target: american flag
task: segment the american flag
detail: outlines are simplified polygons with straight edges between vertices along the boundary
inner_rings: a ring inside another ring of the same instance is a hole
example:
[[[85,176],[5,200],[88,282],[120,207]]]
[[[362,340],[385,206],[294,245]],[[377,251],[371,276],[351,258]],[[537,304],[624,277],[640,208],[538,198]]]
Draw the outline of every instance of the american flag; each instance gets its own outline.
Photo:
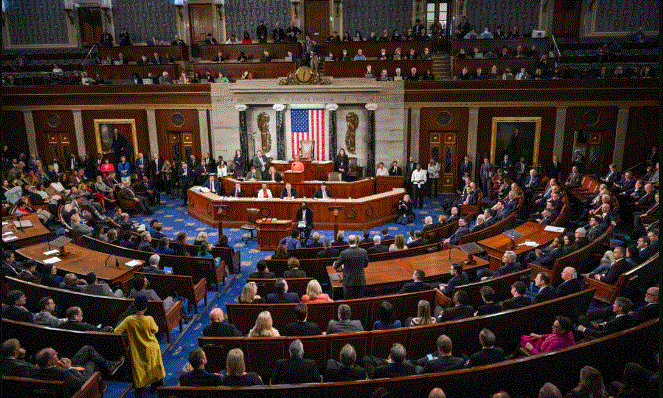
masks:
[[[291,109],[291,147],[292,157],[299,152],[301,140],[313,140],[315,145],[314,152],[315,160],[324,160],[325,156],[325,126],[324,109]]]

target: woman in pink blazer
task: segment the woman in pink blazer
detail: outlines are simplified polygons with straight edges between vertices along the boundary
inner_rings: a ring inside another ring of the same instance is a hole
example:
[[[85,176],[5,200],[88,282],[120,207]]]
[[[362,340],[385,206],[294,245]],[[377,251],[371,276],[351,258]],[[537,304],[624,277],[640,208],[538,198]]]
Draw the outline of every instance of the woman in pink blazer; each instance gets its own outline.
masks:
[[[572,331],[572,324],[569,318],[562,316],[557,316],[554,321],[552,327],[552,332],[554,333],[541,335],[533,333],[527,335],[521,336],[521,348],[530,354],[534,355],[539,353],[557,350],[573,345],[575,341]]]

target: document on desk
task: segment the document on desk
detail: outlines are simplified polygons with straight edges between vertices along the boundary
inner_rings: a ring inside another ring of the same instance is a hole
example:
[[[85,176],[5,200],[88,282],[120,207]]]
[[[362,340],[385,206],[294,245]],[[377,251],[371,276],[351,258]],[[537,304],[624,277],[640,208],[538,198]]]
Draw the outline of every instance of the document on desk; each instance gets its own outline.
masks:
[[[61,259],[60,258],[56,256],[57,257],[53,257],[43,260],[44,265],[45,264],[53,264],[61,261]]]
[[[138,265],[142,264],[142,261],[138,260],[132,260],[127,262],[124,264],[130,267],[134,267]]]
[[[552,232],[563,233],[565,229],[563,228],[565,227],[550,226],[546,226],[544,229],[544,231],[548,231]]]
[[[7,235],[2,237],[3,241],[11,241],[17,239],[18,239],[18,237],[13,235]]]
[[[58,249],[55,249],[48,251],[42,253],[46,256],[49,256],[55,254],[56,254],[60,251]]]

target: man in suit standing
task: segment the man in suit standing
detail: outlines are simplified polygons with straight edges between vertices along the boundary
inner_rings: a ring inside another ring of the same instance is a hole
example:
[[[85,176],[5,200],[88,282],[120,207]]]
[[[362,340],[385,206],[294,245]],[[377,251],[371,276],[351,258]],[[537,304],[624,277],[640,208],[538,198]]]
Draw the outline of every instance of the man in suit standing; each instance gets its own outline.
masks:
[[[338,259],[334,264],[334,268],[338,271],[343,271],[343,281],[344,299],[360,298],[363,297],[366,282],[364,268],[368,266],[368,255],[366,250],[357,246],[357,236],[351,235],[348,240],[349,247],[341,252]]]
[[[508,177],[513,178],[513,164],[511,160],[510,159],[508,154],[504,154],[503,160],[501,161],[500,166],[504,172]]]
[[[340,304],[337,311],[338,320],[333,319],[329,321],[327,328],[327,334],[356,332],[359,332],[364,330],[360,320],[351,320],[351,310],[348,304]]]
[[[324,182],[322,182],[320,188],[314,193],[313,198],[320,199],[328,199],[333,198],[330,191],[329,190]]]
[[[192,176],[192,184],[198,184],[202,183],[202,177],[203,169],[201,163],[197,160],[196,156],[192,154],[190,157],[189,165],[189,170]]]
[[[262,175],[261,179],[266,175],[269,168],[269,164],[270,162],[268,157],[264,155],[262,151],[258,150],[255,156],[252,161],[252,166],[255,167],[256,171]]]
[[[137,179],[141,180],[143,176],[148,175],[148,165],[147,161],[143,158],[143,153],[139,153],[137,158],[135,161],[135,167],[137,178]]]
[[[206,371],[205,366],[207,363],[207,359],[205,353],[202,348],[199,347],[189,354],[188,360],[192,368],[192,371],[180,375],[179,380],[181,386],[191,386],[195,387],[210,386],[217,386],[221,385],[223,377],[218,374],[213,374]]]
[[[151,156],[153,157],[149,164],[148,170],[149,176],[150,181],[152,181],[158,191],[160,192],[162,188],[161,182],[162,182],[161,172],[161,168],[163,165],[163,161],[159,157],[159,153],[155,153]]]
[[[309,240],[310,233],[313,228],[313,215],[312,211],[308,207],[306,202],[302,202],[300,208],[297,212],[296,215],[297,226],[300,231],[303,231],[303,235],[302,240],[304,244]]]
[[[181,168],[178,172],[178,177],[180,185],[182,192],[182,197],[184,201],[182,207],[187,206],[188,196],[188,189],[193,185],[194,177],[192,172],[189,168],[188,164],[184,160],[181,164]]]
[[[488,157],[484,157],[482,165],[480,167],[480,173],[479,175],[481,187],[484,197],[490,197],[490,189],[492,181],[493,173],[493,166],[490,162]]]
[[[290,359],[279,359],[276,363],[270,384],[314,383],[320,382],[321,378],[315,361],[310,359],[303,359],[304,349],[301,340],[297,339],[290,343],[289,349]]]
[[[315,322],[307,322],[308,308],[305,303],[298,303],[294,308],[295,314],[297,320],[285,326],[282,333],[285,336],[297,336],[320,335],[321,333],[319,326]]]
[[[412,176],[413,171],[417,168],[417,164],[414,160],[413,156],[410,156],[405,170],[404,179],[405,186],[408,193],[411,197],[413,195]]]
[[[552,179],[559,180],[560,175],[562,167],[561,162],[559,162],[557,154],[552,156],[552,161],[548,164],[547,169],[547,176]]]
[[[464,158],[459,167],[459,181],[462,181],[462,177],[469,177],[473,180],[472,170],[473,172],[473,165],[470,159],[469,155],[465,155]]]

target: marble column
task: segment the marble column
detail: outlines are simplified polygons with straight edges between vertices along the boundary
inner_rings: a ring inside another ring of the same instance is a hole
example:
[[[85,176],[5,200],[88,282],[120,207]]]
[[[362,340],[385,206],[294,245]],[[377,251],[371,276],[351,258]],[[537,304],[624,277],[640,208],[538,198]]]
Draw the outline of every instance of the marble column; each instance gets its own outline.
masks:
[[[553,155],[556,155],[561,158],[561,156],[563,149],[564,140],[566,124],[567,107],[556,107],[555,131],[553,145]],[[539,159],[539,164],[542,165],[546,163],[541,159]]]
[[[146,112],[147,121],[148,129],[148,135],[149,141],[150,153],[154,154],[159,152],[158,139],[157,125],[156,118],[156,113],[155,109],[147,109]]]
[[[286,160],[286,150],[285,131],[285,127],[284,116],[285,104],[275,104],[271,107],[276,111],[276,138],[277,160]]]
[[[38,153],[36,142],[36,133],[35,129],[33,116],[32,111],[23,111],[24,115],[24,121],[27,135],[29,152],[36,154]]]
[[[234,107],[239,113],[239,127],[240,149],[246,162],[245,166],[245,170],[248,170],[248,163],[250,154],[248,152],[248,139],[247,120],[246,109],[247,111],[247,106],[243,104],[239,104]]]
[[[213,159],[215,154],[212,154],[210,148],[208,120],[207,109],[198,109],[199,127],[200,134],[201,154],[210,153]]]
[[[86,155],[85,140],[82,117],[82,110],[74,110],[72,111],[74,123],[74,127],[77,146],[78,154],[82,159]]]
[[[478,134],[478,120],[479,108],[469,108],[468,121],[467,144],[467,153],[470,157],[470,159],[474,159],[474,164],[479,165],[483,163],[483,158],[479,159],[476,152],[477,148]],[[489,157],[490,153],[481,155]],[[463,153],[458,155],[464,155]]]
[[[328,110],[329,116],[329,153],[329,160],[333,160],[336,154],[337,150],[337,122],[336,124],[337,117],[337,113],[338,105],[334,103],[330,103],[324,107]]]
[[[365,176],[375,176],[375,111],[377,108],[377,104],[373,103],[365,104],[365,108],[367,109],[367,164],[365,170]]]
[[[624,151],[626,143],[626,135],[628,124],[629,111],[629,107],[619,107],[618,110],[615,138],[614,150],[612,163],[616,164],[617,170],[621,170],[623,163]]]

